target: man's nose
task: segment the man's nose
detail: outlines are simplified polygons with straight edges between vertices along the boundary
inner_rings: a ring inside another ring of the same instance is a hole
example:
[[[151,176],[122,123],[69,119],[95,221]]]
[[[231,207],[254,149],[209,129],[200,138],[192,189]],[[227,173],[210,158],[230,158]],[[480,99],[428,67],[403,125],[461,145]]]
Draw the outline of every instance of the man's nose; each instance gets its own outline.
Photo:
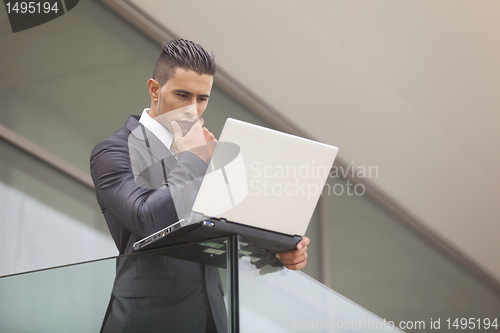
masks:
[[[195,103],[185,107],[184,109],[184,113],[192,117],[196,115],[197,115],[197,111]]]

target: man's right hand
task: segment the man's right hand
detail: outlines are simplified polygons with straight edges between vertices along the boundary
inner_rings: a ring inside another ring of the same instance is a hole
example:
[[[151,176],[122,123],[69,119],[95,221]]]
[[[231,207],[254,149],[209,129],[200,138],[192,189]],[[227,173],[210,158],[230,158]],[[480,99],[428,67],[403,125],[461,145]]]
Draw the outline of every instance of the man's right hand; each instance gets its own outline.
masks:
[[[182,134],[182,130],[178,122],[172,121],[171,125],[174,132],[175,139],[175,143],[179,152],[190,151],[202,159],[207,163],[211,158],[211,153],[213,150],[213,146],[217,141],[211,132],[210,133],[206,127],[202,127],[203,121],[200,117],[193,125],[189,131],[184,137]]]

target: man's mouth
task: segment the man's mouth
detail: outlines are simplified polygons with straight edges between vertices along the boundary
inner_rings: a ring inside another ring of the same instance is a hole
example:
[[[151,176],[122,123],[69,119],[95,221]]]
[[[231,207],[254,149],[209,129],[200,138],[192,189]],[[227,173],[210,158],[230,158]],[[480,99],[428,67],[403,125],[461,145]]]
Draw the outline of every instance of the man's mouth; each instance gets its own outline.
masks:
[[[190,121],[176,121],[180,126],[182,130],[182,134],[185,135],[187,134],[194,124],[194,122]]]
[[[182,127],[191,128],[193,126],[194,122],[190,121],[177,121],[178,124]]]
[[[195,121],[185,120],[175,120],[179,123],[191,124],[191,126],[194,122]]]

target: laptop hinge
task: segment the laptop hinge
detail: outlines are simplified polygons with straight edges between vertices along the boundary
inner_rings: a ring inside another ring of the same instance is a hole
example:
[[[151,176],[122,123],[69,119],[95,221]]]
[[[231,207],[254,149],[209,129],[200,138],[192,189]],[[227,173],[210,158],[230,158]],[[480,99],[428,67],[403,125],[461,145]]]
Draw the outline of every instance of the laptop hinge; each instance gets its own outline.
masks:
[[[192,222],[190,223],[195,223],[200,222],[206,219],[206,218],[203,213],[192,212],[191,219],[192,217]]]
[[[188,217],[179,221],[182,223],[180,223],[181,227],[184,227],[191,224],[198,223],[204,220],[205,219],[204,215],[200,213],[192,212],[189,217]]]

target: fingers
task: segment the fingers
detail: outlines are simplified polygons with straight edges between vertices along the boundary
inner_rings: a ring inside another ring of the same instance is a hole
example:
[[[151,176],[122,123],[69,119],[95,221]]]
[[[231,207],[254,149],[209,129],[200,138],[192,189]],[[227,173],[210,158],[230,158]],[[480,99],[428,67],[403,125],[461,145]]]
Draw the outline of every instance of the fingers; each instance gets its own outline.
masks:
[[[303,237],[301,241],[297,244],[297,249],[299,249],[299,250],[303,247],[307,246],[310,242],[310,239],[307,237]]]
[[[183,136],[183,129],[181,125],[175,121],[172,121],[171,124],[175,139],[175,143],[179,152],[190,151],[207,162],[211,159],[212,153],[216,145],[214,145],[217,141],[212,133],[206,128],[202,126],[204,122],[202,118],[198,118],[187,132],[185,128],[184,129],[185,134]]]
[[[299,250],[294,250],[281,253],[278,253],[277,256],[284,264],[295,264],[307,258],[307,247],[304,247]]]
[[[175,137],[182,137],[182,130],[180,126],[177,122],[173,121],[172,120],[171,124],[174,134]]]
[[[216,142],[217,141],[212,133],[205,127],[203,127],[203,132],[207,143],[214,142]]]
[[[306,266],[306,260],[305,260],[297,264],[284,265],[289,269],[292,270],[300,270]]]
[[[214,136],[207,128],[203,127],[203,131],[205,139],[206,142],[208,147],[210,157],[211,159],[214,149],[215,151],[215,146],[217,142],[217,140]]]
[[[204,123],[204,122],[203,118],[199,118],[206,140],[208,144],[212,143],[216,143],[217,141],[217,140],[213,134],[205,127],[203,127]]]
[[[307,256],[308,256],[306,252],[302,253],[297,253],[293,256],[289,258],[282,259],[280,258],[281,262],[289,269],[294,270],[299,270],[306,266],[306,262]]]
[[[297,245],[297,250],[293,250],[281,253],[275,254],[280,260],[288,269],[295,270],[299,270],[306,266],[307,252],[307,246],[310,242],[310,239],[308,237],[304,237]]]
[[[195,121],[192,127],[191,126],[191,130],[188,133],[192,131],[195,132],[193,131],[201,130],[202,126],[201,121]]]
[[[277,254],[277,256],[284,265],[288,268],[293,270],[297,270],[302,268],[305,266],[307,257],[307,247],[305,246],[298,250],[294,250]]]

